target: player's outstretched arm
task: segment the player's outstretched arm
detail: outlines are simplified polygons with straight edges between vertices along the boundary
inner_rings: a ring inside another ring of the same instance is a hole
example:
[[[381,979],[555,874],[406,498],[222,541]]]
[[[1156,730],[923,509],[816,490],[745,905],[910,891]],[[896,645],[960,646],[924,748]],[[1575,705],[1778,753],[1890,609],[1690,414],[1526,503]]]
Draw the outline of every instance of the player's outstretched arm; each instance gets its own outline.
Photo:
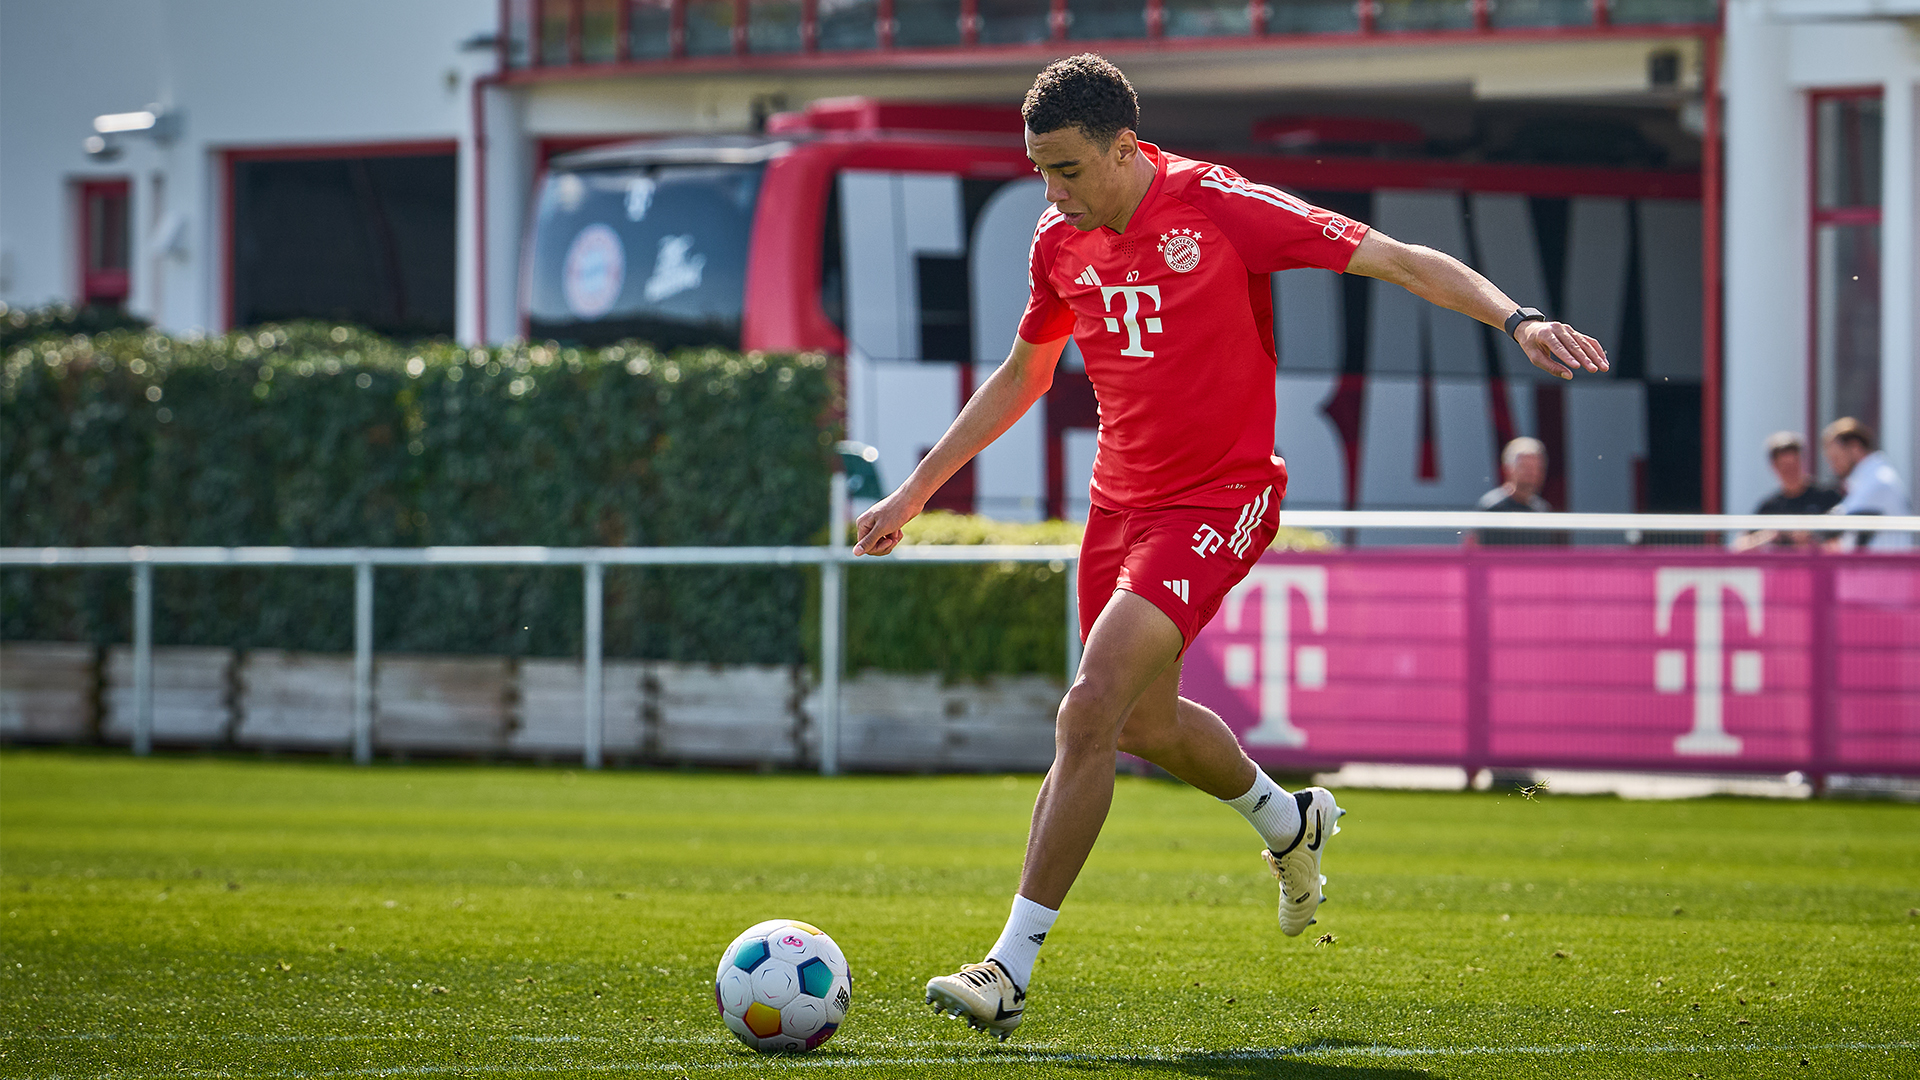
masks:
[[[1376,230],[1367,233],[1355,251],[1346,271],[1397,284],[1426,300],[1504,330],[1505,321],[1519,306],[1485,277],[1448,254],[1426,247],[1404,244]],[[1535,367],[1563,379],[1571,379],[1574,371],[1603,372],[1610,367],[1601,343],[1566,324],[1553,321],[1527,321],[1518,326],[1514,337]]]
[[[903,526],[922,511],[927,501],[962,466],[1012,426],[1050,386],[1055,367],[1068,339],[1064,336],[1049,343],[1033,344],[1017,337],[1007,359],[974,394],[936,445],[928,452],[904,483],[858,518],[854,554],[886,555],[901,541]]]

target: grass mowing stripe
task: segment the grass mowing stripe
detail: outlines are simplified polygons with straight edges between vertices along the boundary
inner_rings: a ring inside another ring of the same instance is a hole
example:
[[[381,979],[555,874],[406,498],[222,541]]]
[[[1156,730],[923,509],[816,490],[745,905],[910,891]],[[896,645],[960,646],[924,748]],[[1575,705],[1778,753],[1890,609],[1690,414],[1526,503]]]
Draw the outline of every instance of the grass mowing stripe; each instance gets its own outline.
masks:
[[[742,1052],[729,1061],[704,1063],[644,1062],[591,1065],[557,1065],[544,1067],[472,1065],[393,1067],[315,1072],[285,1070],[237,1074],[225,1071],[172,1071],[167,1075],[181,1077],[248,1077],[314,1080],[330,1077],[472,1074],[538,1074],[583,1071],[602,1073],[708,1072],[738,1069],[816,1069],[966,1065],[970,1064],[1159,1065],[1276,1061],[1338,1057],[1385,1058],[1570,1055],[1604,1053],[1628,1057],[1713,1051],[1780,1053],[1907,1050],[1920,1049],[1920,1042],[1756,1046],[1737,1045],[1715,1048],[1673,1046],[1619,1047],[1571,1046],[1419,1048],[1360,1046],[1288,1048],[1238,1051],[1172,1051],[1142,1054],[1045,1053],[1028,1050],[984,1051],[976,1055],[924,1056],[912,1057],[750,1056]],[[117,1080],[121,1073],[86,1076],[55,1075],[48,1080]]]
[[[1041,958],[1026,1024],[1005,1048],[933,1021],[921,999],[925,979],[976,957],[998,931],[1016,875],[1038,777],[848,777],[561,770],[445,763],[359,769],[321,762],[0,750],[0,1076],[230,1075],[671,1074],[762,1068],[830,1068],[832,1076],[970,1078],[994,1063],[1016,1064],[1024,1077],[1268,1076],[1406,1080],[1440,1070],[1447,1077],[1765,1075],[1809,1057],[1816,1075],[1920,1077],[1913,1022],[1920,1005],[1920,807],[1840,803],[1626,803],[1611,799],[1348,791],[1354,814],[1327,854],[1326,944],[1281,938],[1273,924],[1274,887],[1240,818],[1181,785],[1122,779],[1108,826]],[[803,918],[832,932],[855,968],[850,1023],[822,1052],[781,1062],[743,1054],[716,1021],[710,985],[718,952],[743,926],[777,915]]]

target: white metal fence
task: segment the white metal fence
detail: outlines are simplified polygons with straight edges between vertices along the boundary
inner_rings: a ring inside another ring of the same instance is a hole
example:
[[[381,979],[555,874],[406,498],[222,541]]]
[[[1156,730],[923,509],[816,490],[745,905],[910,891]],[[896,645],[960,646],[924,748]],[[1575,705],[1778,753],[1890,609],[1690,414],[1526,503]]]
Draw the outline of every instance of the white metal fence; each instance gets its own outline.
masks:
[[[355,762],[369,763],[373,749],[373,688],[374,572],[377,567],[581,566],[584,592],[583,764],[598,769],[603,761],[602,650],[604,575],[607,566],[818,566],[822,576],[822,664],[819,770],[828,776],[838,772],[845,622],[844,569],[856,558],[848,546],[832,546],[595,548],[500,547],[355,548],[223,547],[0,548],[0,568],[119,566],[131,568],[133,595],[134,754],[150,753],[153,735],[153,567],[353,567],[355,574],[352,746]],[[1920,534],[1920,516],[1839,519],[1801,516],[1628,514],[1536,514],[1388,511],[1289,511],[1282,514],[1282,524],[1294,528],[1442,531],[1486,530],[1618,534],[1634,539],[1649,533],[1703,534],[1709,537],[1760,529],[1796,531],[1870,528],[1873,532]],[[1068,683],[1078,670],[1080,651],[1076,574],[1078,548],[1067,545],[902,546],[884,560],[905,563],[1055,563],[1064,568]],[[841,485],[836,483],[837,507],[845,506]]]

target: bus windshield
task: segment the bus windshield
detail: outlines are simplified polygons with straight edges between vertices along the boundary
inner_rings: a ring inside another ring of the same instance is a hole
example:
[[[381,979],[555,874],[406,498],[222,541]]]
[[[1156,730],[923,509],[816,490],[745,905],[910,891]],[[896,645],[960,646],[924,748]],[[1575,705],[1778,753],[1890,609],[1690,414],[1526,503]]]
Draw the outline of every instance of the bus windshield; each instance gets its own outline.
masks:
[[[666,350],[689,345],[739,348],[750,231],[764,165],[753,164],[662,164],[555,172],[546,179],[536,207],[528,295],[530,337],[594,346],[634,337]]]

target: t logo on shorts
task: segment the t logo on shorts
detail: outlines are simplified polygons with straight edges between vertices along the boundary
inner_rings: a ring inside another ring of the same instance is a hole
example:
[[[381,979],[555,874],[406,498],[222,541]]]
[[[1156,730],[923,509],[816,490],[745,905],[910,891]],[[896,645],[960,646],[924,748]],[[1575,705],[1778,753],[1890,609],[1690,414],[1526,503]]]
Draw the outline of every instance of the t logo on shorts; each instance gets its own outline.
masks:
[[[1219,548],[1224,544],[1224,537],[1209,525],[1202,524],[1191,538],[1197,542],[1192,551],[1204,558]]]

